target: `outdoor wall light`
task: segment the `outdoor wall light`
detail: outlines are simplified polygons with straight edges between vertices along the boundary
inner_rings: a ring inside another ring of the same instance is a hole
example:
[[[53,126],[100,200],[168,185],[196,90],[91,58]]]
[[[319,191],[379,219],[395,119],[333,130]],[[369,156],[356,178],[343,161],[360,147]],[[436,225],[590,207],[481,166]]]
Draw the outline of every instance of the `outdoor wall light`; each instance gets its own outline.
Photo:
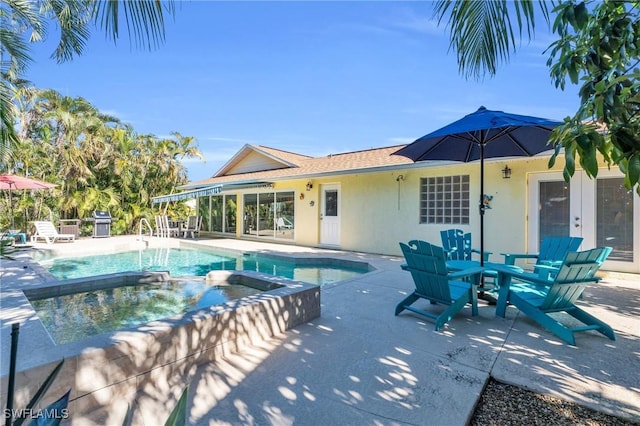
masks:
[[[306,186],[306,190],[309,191],[313,188],[313,186],[310,180],[309,182],[307,182]]]
[[[299,198],[300,200],[304,200],[305,196],[304,197],[304,193],[300,193]]]
[[[511,176],[511,172],[512,170],[507,166],[509,165],[505,165],[504,169],[502,169],[502,175],[503,179],[509,179]]]

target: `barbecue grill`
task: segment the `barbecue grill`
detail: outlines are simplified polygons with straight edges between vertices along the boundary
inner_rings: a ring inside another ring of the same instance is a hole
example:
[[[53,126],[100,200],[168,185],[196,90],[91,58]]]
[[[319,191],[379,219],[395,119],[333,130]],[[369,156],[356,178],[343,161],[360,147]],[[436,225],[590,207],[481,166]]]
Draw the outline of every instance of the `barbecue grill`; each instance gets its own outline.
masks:
[[[113,219],[108,211],[93,211],[92,216],[89,220],[94,223],[93,236],[95,238],[110,237],[110,232],[111,224],[114,219]]]

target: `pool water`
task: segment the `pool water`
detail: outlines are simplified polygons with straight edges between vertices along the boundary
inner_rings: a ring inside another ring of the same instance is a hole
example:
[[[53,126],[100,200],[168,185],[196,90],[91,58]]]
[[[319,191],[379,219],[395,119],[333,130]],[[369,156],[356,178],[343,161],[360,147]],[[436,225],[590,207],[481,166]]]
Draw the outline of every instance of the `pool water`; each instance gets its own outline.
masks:
[[[257,294],[260,290],[240,285],[215,285],[200,278],[215,270],[234,270],[253,271],[320,285],[346,280],[369,272],[368,265],[360,267],[336,266],[328,262],[318,265],[301,265],[262,255],[230,255],[189,248],[148,248],[148,249],[109,254],[69,258],[35,259],[53,275],[60,280],[83,278],[99,275],[133,271],[168,271],[173,279],[167,282],[102,289],[37,300],[29,300],[56,344],[72,342],[91,336],[139,325],[195,310],[224,303],[228,301]]]
[[[196,281],[173,281],[96,290],[37,300],[30,301],[38,316],[56,344],[66,343],[80,340],[86,337],[139,325],[195,310],[224,303],[228,301],[258,294],[261,290],[241,285],[215,285],[204,280]]]
[[[98,275],[130,271],[169,271],[171,277],[204,276],[211,270],[236,270],[255,271],[314,284],[321,285],[353,278],[367,272],[367,268],[346,267],[331,265],[302,265],[259,255],[223,255],[208,251],[186,248],[150,248],[142,250],[130,251],[105,255],[98,255],[70,258],[60,258],[38,262],[58,279],[67,279],[88,277]]]

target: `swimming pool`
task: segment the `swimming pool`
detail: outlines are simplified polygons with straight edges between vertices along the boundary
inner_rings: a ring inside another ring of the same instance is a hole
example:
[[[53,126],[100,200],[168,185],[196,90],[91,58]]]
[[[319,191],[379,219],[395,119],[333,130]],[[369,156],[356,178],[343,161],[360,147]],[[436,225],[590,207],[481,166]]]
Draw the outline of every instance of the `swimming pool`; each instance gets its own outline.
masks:
[[[317,264],[301,264],[258,254],[242,255],[222,254],[209,251],[190,248],[146,248],[148,249],[127,251],[118,253],[67,258],[59,258],[38,260],[52,275],[62,280],[129,271],[168,271],[172,277],[204,276],[211,270],[235,270],[254,271],[286,278],[322,285],[356,277],[369,271],[367,264],[359,266],[354,265],[346,266],[333,264],[327,260],[319,259]]]

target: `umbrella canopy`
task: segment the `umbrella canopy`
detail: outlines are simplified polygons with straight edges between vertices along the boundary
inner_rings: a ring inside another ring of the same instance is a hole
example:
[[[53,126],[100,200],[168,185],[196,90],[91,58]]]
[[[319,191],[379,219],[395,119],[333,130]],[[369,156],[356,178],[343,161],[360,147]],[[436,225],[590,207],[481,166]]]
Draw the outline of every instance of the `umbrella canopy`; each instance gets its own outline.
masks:
[[[548,145],[550,132],[562,122],[540,118],[489,110],[482,106],[478,110],[442,128],[424,136],[394,153],[411,159],[415,162],[429,160],[443,160],[467,162],[480,160],[480,236],[481,264],[483,264],[484,246],[484,217],[485,205],[482,199],[484,195],[484,158],[491,158],[525,156],[533,156],[553,148]]]
[[[50,189],[56,187],[58,185],[26,177],[10,174],[0,174],[0,189],[4,190],[27,189]]]
[[[9,190],[9,202],[12,228],[15,228],[11,190],[34,189],[50,189],[59,185],[57,185],[26,177],[10,174],[0,174],[0,190]]]

